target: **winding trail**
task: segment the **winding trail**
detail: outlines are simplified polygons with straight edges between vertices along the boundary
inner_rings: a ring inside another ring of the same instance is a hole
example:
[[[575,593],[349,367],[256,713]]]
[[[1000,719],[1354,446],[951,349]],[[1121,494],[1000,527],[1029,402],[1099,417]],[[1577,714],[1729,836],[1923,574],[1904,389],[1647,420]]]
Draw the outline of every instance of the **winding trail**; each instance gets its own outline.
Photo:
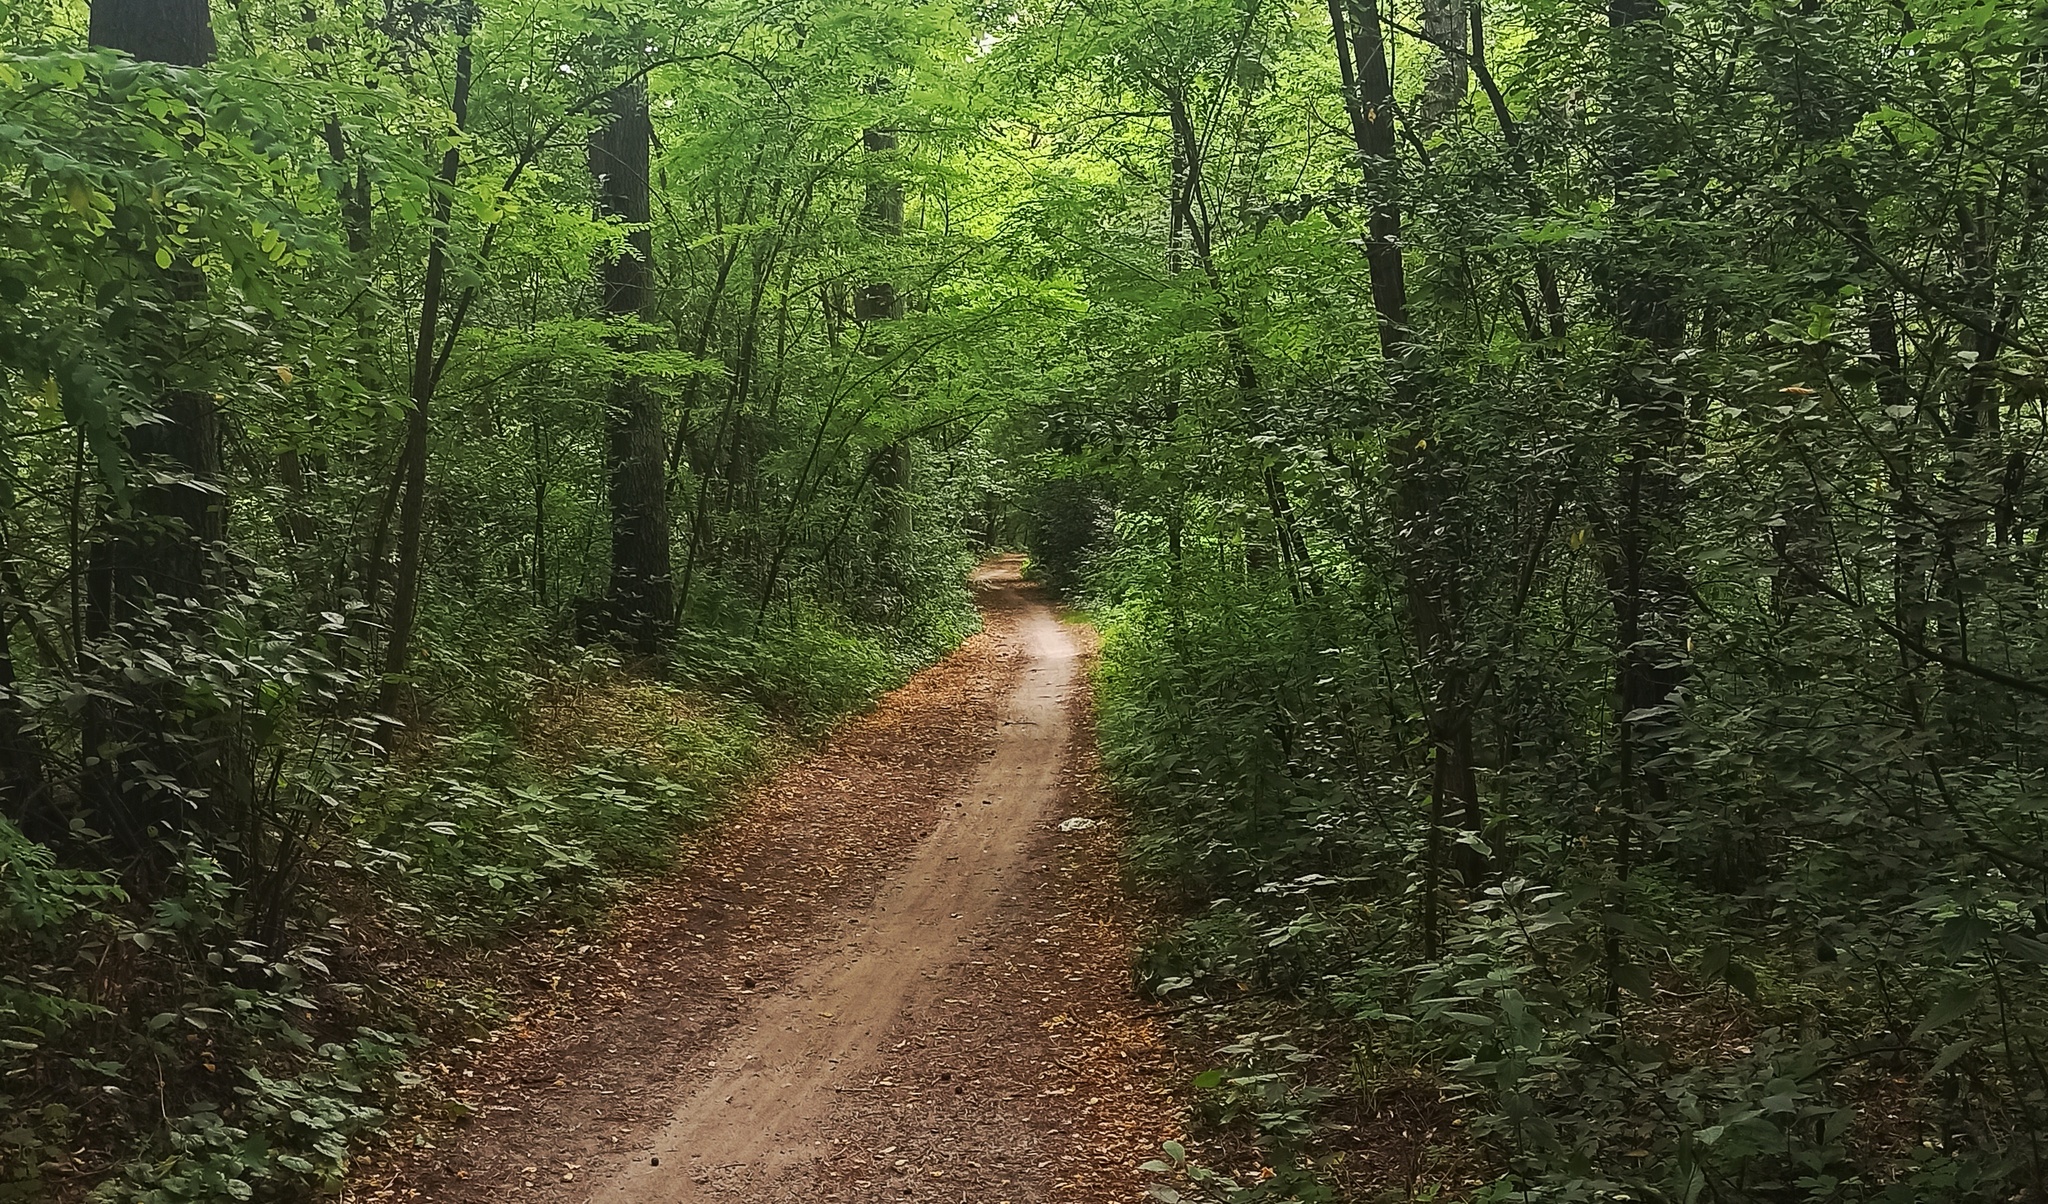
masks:
[[[442,1068],[443,1085],[467,1119],[354,1198],[448,1201],[546,1200],[572,1204],[954,1200],[988,1204],[1122,1204],[1145,1196],[1135,1167],[1176,1131],[1161,1033],[1128,989],[1134,914],[1119,889],[1115,825],[1100,796],[1086,681],[1089,632],[1063,624],[1004,559],[976,573],[986,630],[770,782],[669,880],[622,910],[614,933],[564,966],[536,968],[550,985],[511,1026]],[[1107,821],[1076,832],[1058,826],[1076,815]]]

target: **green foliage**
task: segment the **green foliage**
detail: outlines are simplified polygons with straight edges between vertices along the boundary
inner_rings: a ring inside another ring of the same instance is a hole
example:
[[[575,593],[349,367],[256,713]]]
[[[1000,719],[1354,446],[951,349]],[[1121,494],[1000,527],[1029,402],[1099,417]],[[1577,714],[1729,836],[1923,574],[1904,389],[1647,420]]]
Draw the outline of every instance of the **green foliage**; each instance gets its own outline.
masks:
[[[316,1067],[289,1079],[275,1079],[252,1067],[245,1072],[248,1082],[234,1087],[234,1102],[221,1111],[199,1109],[169,1124],[165,1154],[154,1161],[129,1163],[122,1176],[92,1193],[94,1204],[175,1204],[182,1201],[253,1200],[293,1194],[307,1187],[339,1187],[352,1140],[376,1131],[385,1119],[384,1111],[367,1103],[406,1081],[404,1040],[366,1029],[348,1044],[324,1044],[310,1060]]]
[[[0,1061],[12,1116],[4,1166],[9,1181],[38,1182],[41,1164],[66,1162],[82,1137],[132,1125],[145,1146],[95,1198],[135,1202],[267,1197],[339,1182],[354,1144],[379,1132],[409,1077],[404,1067],[416,1038],[364,1024],[436,1022],[429,998],[391,998],[389,987],[348,983],[331,971],[333,933],[302,932],[280,956],[245,938],[257,898],[236,869],[193,849],[145,909],[101,873],[58,868],[49,849],[0,822],[0,918],[8,952],[0,967]],[[783,731],[755,703],[624,677],[612,659],[592,653],[528,683],[521,708],[499,716],[491,704],[471,713],[469,733],[416,752],[402,768],[360,766],[349,790],[324,796],[346,809],[347,827],[325,833],[310,875],[342,909],[372,906],[392,931],[441,949],[500,944],[548,928],[592,920],[637,877],[666,867],[677,837],[702,825],[766,766]],[[896,637],[850,634],[820,621],[749,644],[747,691],[804,690],[787,722],[803,732],[868,701],[964,635],[957,606]],[[151,1122],[161,1089],[176,1107]],[[100,971],[110,960],[131,969],[110,979]]]
[[[375,869],[391,901],[433,940],[497,942],[517,933],[595,916],[633,875],[664,867],[676,838],[706,821],[715,806],[752,779],[762,763],[765,725],[746,710],[653,687],[654,701],[629,697],[624,704],[649,708],[641,722],[661,725],[657,748],[583,748],[575,764],[551,772],[500,733],[476,732],[432,752],[429,765],[363,800],[350,835],[353,862]],[[660,704],[671,694],[687,708],[688,719],[674,723]],[[615,707],[619,702],[592,698],[589,705]]]
[[[365,7],[340,1],[219,13],[209,64],[172,67],[86,46],[86,5],[10,5],[0,24],[0,578],[0,1112],[0,1179],[28,1194],[57,1172],[111,1200],[287,1199],[333,1188],[400,1095],[414,1030],[438,1031],[454,1003],[382,980],[389,961],[355,934],[382,932],[448,958],[590,921],[760,773],[790,736],[813,735],[959,642],[975,621],[961,577],[1002,506],[985,424],[994,382],[1020,373],[969,348],[1018,342],[1037,289],[963,290],[990,270],[986,194],[960,170],[978,101],[958,84],[973,38],[953,6],[755,8],[661,3]],[[617,629],[618,397],[650,399],[639,499],[663,498],[676,605],[628,664],[603,648]],[[656,128],[646,228],[595,215],[588,144],[614,88],[644,80]],[[638,320],[607,311],[596,265],[645,244],[658,286]],[[860,291],[885,280],[903,300],[900,318],[856,314]],[[902,195],[903,231],[885,236],[866,216],[877,189]],[[879,126],[898,131],[889,154],[851,154]]]
[[[188,853],[146,912],[96,873],[53,869],[42,846],[27,843],[11,825],[0,824],[8,871],[0,886],[9,926],[0,1011],[6,1018],[4,1101],[13,1124],[6,1134],[5,1189],[32,1197],[46,1167],[63,1167],[80,1146],[115,1124],[156,1131],[155,1154],[132,1162],[94,1198],[113,1200],[220,1200],[335,1180],[345,1165],[350,1141],[383,1123],[382,1102],[409,1079],[403,1068],[410,1039],[363,1027],[344,1039],[318,1043],[314,1035],[344,1020],[354,987],[334,980],[322,947],[308,942],[277,958],[238,936],[237,889],[223,866],[200,853]]]
[[[749,621],[757,616],[712,603],[702,610],[687,636],[693,653],[682,671],[694,682],[750,699],[774,718],[812,734],[839,716],[864,709],[913,673],[951,650],[976,629],[979,618],[963,592],[932,589],[914,608],[891,615],[888,623],[862,622],[817,604],[796,604],[764,619],[758,628]]]
[[[1049,384],[1011,433],[1044,498],[1090,480],[1113,505],[1103,539],[1057,518],[1041,557],[1098,602],[1105,629],[1100,726],[1111,768],[1140,820],[1134,863],[1186,907],[1139,964],[1140,984],[1188,1009],[1221,1063],[1202,1091],[1214,1149],[1161,1170],[1190,1199],[1248,1190],[1231,1158],[1285,1169],[1251,1190],[1309,1199],[1296,1170],[1355,1198],[1866,1200],[2019,1198],[2042,1191],[2043,1071],[2041,743],[2048,655],[2037,620],[2048,497],[2039,482],[2039,190],[2013,174],[2043,150],[2039,16],[2023,4],[1510,6],[1477,14],[1436,1],[1286,9],[1204,6],[1022,11],[993,55],[1032,109],[1035,186],[1017,222],[1044,275],[1077,274],[1087,306],[1062,318],[1044,356]],[[1312,1059],[1289,1069],[1232,1036],[1283,1033]],[[1391,1145],[1442,1169],[1404,1182],[1383,1168]],[[1297,1130],[1283,1100],[1324,1092]]]
[[[1463,6],[1417,3],[1089,5],[413,4],[236,7],[206,67],[169,67],[86,47],[80,5],[14,4],[0,26],[0,816],[0,1020],[10,1176],[75,1151],[130,1199],[262,1195],[329,1181],[392,1087],[378,984],[327,966],[350,915],[440,943],[495,943],[592,916],[761,767],[780,732],[813,733],[964,637],[969,551],[1025,534],[1037,574],[1103,608],[1102,732],[1112,769],[1142,821],[1135,862],[1188,909],[1139,971],[1163,997],[1222,1010],[1204,1114],[1266,1158],[1256,1183],[1173,1152],[1161,1191],[1282,1201],[1358,1188],[1337,1125],[1410,1069],[1462,1120],[1440,1189],[1498,1199],[1988,1200],[2041,1191],[2048,1116],[2044,760],[2042,297],[2043,21],[2019,0]],[[618,89],[645,87],[652,125],[645,224],[596,214],[589,145]],[[635,527],[666,524],[672,612],[625,615]],[[628,314],[599,280],[630,249],[657,283]],[[598,650],[631,628],[630,664]]]
[[[1189,901],[1189,917],[1148,949],[1138,968],[1139,988],[1175,1004],[1222,1009],[1229,1027],[1316,1021],[1315,1065],[1262,1055],[1259,1041],[1218,1042],[1218,1068],[1197,1083],[1208,1124],[1249,1134],[1272,1165],[1301,1167],[1345,1146],[1315,1102],[1382,1088],[1411,1065],[1440,1068],[1448,1089],[1469,1102],[1466,1132],[1498,1153],[1502,1198],[1591,1199],[1616,1190],[1652,1190],[1670,1197],[1880,1199],[2001,1199],[2027,1172],[2023,1156],[1985,1131],[1942,1147],[1889,1150],[1870,1134],[1872,1113],[1887,1107],[1933,1117],[2007,1093],[1998,1059],[2010,1025],[2040,1024],[2039,947],[2024,905],[2004,904],[2005,925],[1981,915],[1966,850],[1947,871],[1885,855],[1867,878],[1855,856],[1871,819],[1853,819],[1813,855],[1745,869],[1737,893],[1715,891],[1720,841],[1782,850],[1750,817],[1731,835],[1700,811],[1666,838],[1672,859],[1617,883],[1597,852],[1544,826],[1540,776],[1522,780],[1512,842],[1517,865],[1546,868],[1564,887],[1516,876],[1489,887],[1456,914],[1435,957],[1418,949],[1414,925],[1425,840],[1398,767],[1361,763],[1355,747],[1384,748],[1385,715],[1366,721],[1384,684],[1342,636],[1270,597],[1212,587],[1172,608],[1134,599],[1106,611],[1100,728],[1113,773],[1141,817],[1136,866]],[[1855,921],[1835,912],[1888,876],[1898,900]],[[1190,1199],[1237,1198],[1228,1175],[1205,1188],[1184,1169],[1175,1189]],[[1313,1177],[1293,1180],[1270,1198],[1314,1199]],[[1338,1073],[1349,1045],[1357,1078]]]
[[[95,872],[59,869],[47,848],[27,840],[12,824],[0,818],[0,950],[0,1063],[13,1071],[32,1064],[48,1044],[62,1042],[69,1033],[102,1017],[106,1009],[82,997],[76,953],[87,935],[113,923],[102,907],[126,900],[120,888]],[[0,1113],[10,1117],[10,1127],[0,1135],[0,1198],[19,1180],[32,1177],[39,1162],[62,1154],[62,1144],[75,1130],[73,1109],[53,1101],[36,1108],[12,1075],[0,1082]]]

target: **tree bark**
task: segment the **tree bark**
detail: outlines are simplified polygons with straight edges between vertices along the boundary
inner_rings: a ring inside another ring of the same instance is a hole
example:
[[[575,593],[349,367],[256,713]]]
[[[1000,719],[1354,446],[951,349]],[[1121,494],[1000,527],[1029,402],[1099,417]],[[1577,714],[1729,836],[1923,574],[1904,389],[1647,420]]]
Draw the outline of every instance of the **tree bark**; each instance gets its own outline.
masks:
[[[411,404],[400,468],[399,530],[392,610],[378,710],[388,718],[380,735],[389,740],[390,718],[398,708],[416,626],[427,467],[430,405],[436,383],[436,346],[447,271],[447,252],[454,189],[459,175],[460,149],[451,145],[444,153],[439,169],[409,394]],[[474,11],[466,5],[457,23],[458,46],[451,108],[457,130],[466,129],[472,77],[471,33]]]
[[[211,24],[208,0],[94,0],[90,7],[88,36],[90,44],[128,52],[138,59],[192,67],[204,66],[212,61],[216,46]]]
[[[1436,415],[1410,313],[1401,238],[1403,219],[1399,193],[1394,94],[1377,0],[1329,0],[1341,78],[1351,85],[1347,106],[1365,181],[1376,189],[1365,244],[1383,366],[1394,410],[1395,428],[1388,440],[1388,468],[1394,484],[1395,553],[1403,576],[1406,617],[1422,689],[1431,760],[1431,816],[1426,855],[1422,926],[1426,950],[1436,950],[1438,879],[1447,861],[1443,828],[1453,820],[1475,838],[1485,827],[1476,778],[1469,683],[1462,664],[1462,601],[1458,568],[1448,545],[1446,506],[1457,479]],[[1468,841],[1455,849],[1456,867],[1470,886],[1490,872],[1486,858]]]
[[[129,480],[137,482],[125,514],[109,515],[91,555],[88,633],[116,641],[105,649],[115,662],[126,657],[120,640],[157,640],[145,625],[162,621],[175,630],[199,630],[215,583],[227,519],[219,415],[211,392],[160,377],[155,407],[128,431]],[[150,857],[158,835],[194,828],[211,749],[175,712],[179,683],[121,684],[119,704],[95,697],[83,722],[84,794],[97,826],[129,854]],[[89,39],[96,45],[127,52],[136,58],[196,68],[210,63],[215,47],[206,0],[95,0],[89,15]],[[175,308],[195,304],[205,297],[205,277],[190,261],[178,260],[147,279]],[[188,358],[180,321],[166,323],[151,354],[161,364],[176,364]]]
[[[901,440],[885,449],[877,497],[882,510],[877,520],[878,562],[886,563],[891,551],[900,550],[910,538],[913,512],[910,487],[913,465],[908,440]],[[904,201],[902,183],[879,172],[866,186],[861,225],[869,235],[886,240],[899,236],[903,228]],[[863,286],[855,300],[855,318],[863,324],[892,321],[902,317],[903,305],[892,280],[876,279]],[[895,150],[898,141],[892,132],[871,127],[863,133],[863,148],[872,156]]]
[[[1470,70],[1463,48],[1467,45],[1469,24],[1467,0],[1422,0],[1422,29],[1425,39],[1434,48],[1418,110],[1418,125],[1424,134],[1436,129],[1464,103],[1469,87]]]
[[[1613,555],[1607,559],[1608,588],[1616,619],[1615,728],[1620,801],[1614,819],[1615,875],[1625,885],[1637,860],[1638,827],[1645,812],[1668,798],[1674,737],[1688,666],[1689,578],[1679,552],[1685,519],[1684,465],[1693,452],[1690,415],[1683,392],[1670,382],[1671,356],[1683,340],[1685,325],[1676,283],[1654,244],[1607,265],[1609,304],[1620,352],[1618,369],[1609,390],[1620,445]],[[1609,9],[1612,164],[1617,219],[1625,226],[1639,214],[1659,213],[1652,171],[1668,154],[1673,114],[1663,94],[1673,66],[1663,0],[1611,0]],[[1604,939],[1609,1013],[1619,1015],[1623,960],[1621,930],[1611,925]],[[1626,911],[1626,893],[1615,900],[1616,911]]]
[[[647,656],[660,651],[675,610],[662,409],[659,398],[629,372],[621,372],[610,383],[607,413],[607,477],[611,522],[611,570],[607,604],[609,626],[629,650]],[[651,123],[644,82],[635,82],[613,93],[609,121],[591,135],[588,160],[597,184],[598,214],[634,225],[620,254],[601,264],[602,308],[610,318],[651,322],[654,310],[649,183]],[[621,334],[615,337],[621,349],[646,350],[646,336]]]
[[[1663,773],[1650,763],[1667,751],[1660,733],[1668,728],[1684,680],[1690,588],[1678,548],[1686,520],[1682,468],[1691,451],[1690,418],[1683,392],[1667,382],[1670,356],[1684,337],[1684,318],[1673,280],[1651,252],[1611,264],[1610,301],[1624,362],[1610,390],[1622,446],[1616,538],[1620,579],[1611,583],[1617,614],[1619,664],[1617,686],[1621,739],[1643,791],[1653,798],[1664,794]],[[1615,78],[1614,168],[1617,209],[1625,216],[1655,205],[1646,174],[1663,158],[1670,116],[1654,93],[1670,70],[1670,45],[1662,24],[1663,0],[1613,0],[1610,10]]]

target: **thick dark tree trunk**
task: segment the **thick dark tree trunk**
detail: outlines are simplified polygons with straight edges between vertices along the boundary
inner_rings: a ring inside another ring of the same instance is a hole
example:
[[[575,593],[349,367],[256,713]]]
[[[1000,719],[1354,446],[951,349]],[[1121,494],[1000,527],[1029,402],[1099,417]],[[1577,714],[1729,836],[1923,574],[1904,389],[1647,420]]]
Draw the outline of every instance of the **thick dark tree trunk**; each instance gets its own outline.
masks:
[[[202,66],[210,62],[215,52],[215,40],[211,26],[208,0],[93,0],[90,10],[88,39],[92,45],[125,51],[139,59],[188,66]]]
[[[153,413],[132,425],[128,433],[129,479],[135,483],[126,514],[109,515],[92,555],[88,634],[115,642],[101,644],[112,670],[129,655],[124,645],[203,627],[227,526],[220,423],[212,393],[160,378]],[[130,854],[149,854],[153,835],[191,829],[214,751],[177,713],[178,682],[123,683],[118,704],[95,697],[83,724],[84,794],[96,826]],[[91,6],[89,36],[93,44],[127,52],[138,59],[202,68],[215,50],[206,0],[98,0]],[[205,279],[191,263],[179,260],[156,274],[149,284],[175,306],[198,303],[205,297]],[[168,323],[150,358],[167,366],[187,359],[179,322]]]
[[[885,239],[900,235],[903,227],[903,191],[899,182],[879,176],[866,184],[861,226],[868,234]],[[901,316],[900,302],[893,281],[881,278],[864,285],[856,300],[856,319],[862,322],[887,321]],[[870,155],[880,155],[895,149],[898,141],[893,133],[871,127],[863,133],[863,147]]]
[[[1669,730],[1685,675],[1690,589],[1679,549],[1686,517],[1682,469],[1692,449],[1690,418],[1684,393],[1669,383],[1669,358],[1684,339],[1684,320],[1674,281],[1656,271],[1654,254],[1616,260],[1609,284],[1614,321],[1625,363],[1611,389],[1622,453],[1614,534],[1620,579],[1611,582],[1617,614],[1619,663],[1617,692],[1623,760],[1636,776],[1628,788],[1660,799],[1666,774],[1654,764],[1667,750],[1661,734]],[[1614,0],[1610,9],[1616,112],[1613,155],[1618,209],[1625,216],[1654,207],[1650,171],[1661,161],[1669,135],[1669,113],[1653,94],[1670,69],[1670,45],[1662,24],[1663,0]]]
[[[176,388],[160,396],[157,420],[136,425],[129,433],[129,449],[139,479],[151,482],[136,489],[133,498],[134,520],[124,534],[115,567],[114,592],[117,608],[125,601],[146,601],[158,594],[182,601],[202,599],[211,588],[219,545],[226,533],[226,507],[221,485],[222,439],[218,410],[210,393]],[[178,292],[192,298],[200,286],[194,281],[179,281]]]
[[[612,536],[611,571],[607,605],[610,627],[630,650],[648,656],[659,651],[675,610],[662,410],[659,398],[629,373],[621,373],[611,382],[607,418],[607,470]],[[601,264],[604,313],[613,318],[652,321],[654,313],[649,185],[651,125],[644,83],[635,82],[613,93],[610,120],[591,136],[588,160],[597,183],[598,213],[636,226],[621,253]],[[620,347],[642,348],[646,340],[638,335],[620,335]]]

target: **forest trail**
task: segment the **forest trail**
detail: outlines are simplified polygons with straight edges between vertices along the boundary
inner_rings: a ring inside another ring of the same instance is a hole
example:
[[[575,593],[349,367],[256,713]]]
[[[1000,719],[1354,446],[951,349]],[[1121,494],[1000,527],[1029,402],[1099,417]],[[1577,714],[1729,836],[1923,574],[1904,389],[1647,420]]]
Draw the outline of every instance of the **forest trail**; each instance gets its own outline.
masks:
[[[605,945],[585,953],[508,1029],[442,1074],[470,1120],[362,1196],[461,1202],[512,1198],[582,1204],[905,1200],[1120,1204],[1143,1196],[1135,1166],[1177,1131],[1159,1029],[1129,989],[1132,908],[1120,893],[1114,823],[1062,832],[1065,818],[1104,819],[1086,685],[1086,642],[1021,582],[1015,558],[992,562],[975,574],[986,630],[769,783],[667,882],[633,905]]]

